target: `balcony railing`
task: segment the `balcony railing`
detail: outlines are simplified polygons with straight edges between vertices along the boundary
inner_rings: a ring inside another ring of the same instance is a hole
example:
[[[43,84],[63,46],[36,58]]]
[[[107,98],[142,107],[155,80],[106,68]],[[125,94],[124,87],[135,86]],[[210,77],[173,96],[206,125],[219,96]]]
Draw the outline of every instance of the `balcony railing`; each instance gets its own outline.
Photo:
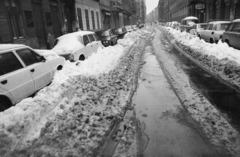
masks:
[[[111,9],[114,11],[122,11],[123,9],[122,1],[120,0],[111,0],[111,4],[110,2],[111,6]]]

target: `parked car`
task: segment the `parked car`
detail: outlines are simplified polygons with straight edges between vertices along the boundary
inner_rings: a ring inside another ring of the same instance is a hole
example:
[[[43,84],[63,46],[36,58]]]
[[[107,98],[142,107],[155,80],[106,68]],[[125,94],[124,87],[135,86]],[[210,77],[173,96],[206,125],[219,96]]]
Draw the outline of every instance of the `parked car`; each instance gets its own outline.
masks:
[[[52,50],[56,52],[58,54],[68,60],[73,61],[84,60],[89,57],[94,53],[97,52],[98,48],[102,48],[103,47],[101,41],[100,41],[95,33],[90,31],[77,31],[79,32],[70,33],[62,36],[56,39],[55,44],[55,45]]]
[[[200,30],[202,30],[206,29],[207,25],[207,23],[197,23],[199,24],[194,24],[193,29],[190,30],[190,34],[198,36]]]
[[[181,32],[185,31],[188,32],[192,29],[193,29],[194,24],[197,23],[198,23],[198,18],[196,17],[190,16],[188,17],[187,17],[181,20],[181,22],[179,27]]]
[[[102,31],[98,33],[98,37],[99,37],[102,43],[105,47],[110,45],[114,46],[113,45],[117,44],[117,39],[118,41],[117,35],[114,34],[112,29],[109,29]]]
[[[228,26],[230,22],[228,21],[213,21],[215,22],[210,22],[207,27],[206,29],[202,30],[199,31],[199,35],[198,35],[200,39],[203,39],[208,42],[212,43],[216,43],[221,39],[224,32]]]
[[[61,57],[57,57],[49,59],[47,59],[28,46],[23,45],[9,44],[0,45],[0,111],[3,111],[8,108],[17,103],[23,99],[31,95],[51,82],[56,71],[61,70],[64,64],[65,59]],[[45,51],[50,51],[49,49]]]
[[[126,28],[124,27],[120,27],[122,28],[113,29],[113,34],[117,35],[118,39],[120,39],[124,38],[124,37],[127,32]]]
[[[137,25],[132,25],[132,28],[135,32],[138,28],[137,27]]]
[[[240,19],[235,19],[237,20],[232,21],[229,25],[225,32],[223,34],[223,39],[222,37],[223,42],[225,42],[230,46],[232,47],[240,50],[240,43],[239,45],[240,37]]]
[[[125,26],[125,27],[127,31],[128,32],[132,32],[133,30],[132,26],[130,25],[129,25]]]

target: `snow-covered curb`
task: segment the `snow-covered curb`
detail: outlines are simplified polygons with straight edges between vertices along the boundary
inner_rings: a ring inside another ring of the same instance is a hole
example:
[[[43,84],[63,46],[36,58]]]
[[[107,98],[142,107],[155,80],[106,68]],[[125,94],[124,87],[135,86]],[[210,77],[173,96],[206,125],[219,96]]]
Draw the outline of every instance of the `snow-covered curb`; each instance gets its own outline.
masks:
[[[202,129],[206,136],[210,139],[211,143],[222,148],[225,148],[231,155],[236,157],[240,155],[240,136],[238,132],[222,117],[216,108],[215,108],[211,104],[204,96],[192,89],[187,76],[181,69],[177,67],[173,61],[170,58],[167,53],[162,53],[166,50],[161,50],[164,45],[159,43],[160,35],[158,32],[154,40],[154,46],[156,49],[156,55],[161,64],[164,68],[166,74],[170,80],[177,94],[182,102],[184,106],[199,125]]]
[[[119,41],[118,45],[106,48],[105,51],[101,51],[95,54],[87,60],[81,63],[77,66],[73,63],[67,62],[62,71],[58,72],[55,76],[52,84],[38,92],[34,98],[27,98],[15,106],[0,114],[0,154],[4,156],[25,156],[33,154],[36,155],[42,154],[39,156],[46,154],[54,156],[67,156],[69,153],[76,156],[83,155],[92,155],[92,151],[96,149],[116,118],[121,115],[127,103],[132,85],[132,74],[135,69],[131,67],[134,59],[138,59],[134,55],[140,53],[137,52],[129,56],[128,52],[133,44],[138,44],[141,38],[148,36],[148,32],[144,31],[139,31],[128,34],[125,39]]]
[[[240,76],[239,78],[240,72],[240,51],[232,48],[227,45],[227,44],[220,41],[216,44],[211,44],[199,39],[198,37],[192,35],[185,32],[180,32],[174,29],[168,28],[166,29],[172,39],[181,49],[189,55],[197,62],[216,76],[228,83],[235,88],[240,91]]]

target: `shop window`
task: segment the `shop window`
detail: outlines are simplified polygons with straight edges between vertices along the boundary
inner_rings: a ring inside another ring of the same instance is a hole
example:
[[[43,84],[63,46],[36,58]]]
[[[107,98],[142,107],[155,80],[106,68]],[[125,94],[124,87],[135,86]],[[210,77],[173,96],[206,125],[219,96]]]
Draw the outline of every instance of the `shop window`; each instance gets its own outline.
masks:
[[[25,10],[24,12],[25,16],[26,24],[28,28],[30,28],[34,27],[34,23],[33,18],[32,11],[27,11]]]
[[[83,26],[82,15],[81,8],[77,8],[78,18],[79,23],[79,27],[82,31],[83,30]]]
[[[96,12],[97,17],[97,21],[98,29],[100,29],[99,14],[100,13]]]
[[[52,21],[50,12],[45,12],[46,22],[47,26],[52,26]]]
[[[90,30],[89,17],[88,10],[86,8],[85,10],[86,22],[87,26],[87,30]]]
[[[95,21],[94,12],[92,11],[91,10],[92,18],[93,29],[95,29]]]

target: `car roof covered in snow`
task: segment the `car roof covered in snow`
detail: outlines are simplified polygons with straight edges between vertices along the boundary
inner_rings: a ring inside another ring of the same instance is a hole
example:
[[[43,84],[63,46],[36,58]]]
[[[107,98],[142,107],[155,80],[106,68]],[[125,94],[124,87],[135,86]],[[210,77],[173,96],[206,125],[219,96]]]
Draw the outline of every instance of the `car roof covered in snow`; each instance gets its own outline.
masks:
[[[216,24],[227,23],[231,23],[228,21],[211,21],[213,22],[209,22],[209,24]]]
[[[27,47],[25,45],[19,44],[0,44],[0,51],[2,51],[14,49],[23,47]]]
[[[236,19],[231,22],[240,22],[240,19]]]
[[[187,17],[186,17],[182,20],[198,20],[198,18],[193,16],[189,16]]]
[[[79,31],[77,32],[69,33],[59,37],[58,39],[61,39],[67,37],[75,37],[82,36],[90,34],[94,34],[94,32],[88,31]]]

